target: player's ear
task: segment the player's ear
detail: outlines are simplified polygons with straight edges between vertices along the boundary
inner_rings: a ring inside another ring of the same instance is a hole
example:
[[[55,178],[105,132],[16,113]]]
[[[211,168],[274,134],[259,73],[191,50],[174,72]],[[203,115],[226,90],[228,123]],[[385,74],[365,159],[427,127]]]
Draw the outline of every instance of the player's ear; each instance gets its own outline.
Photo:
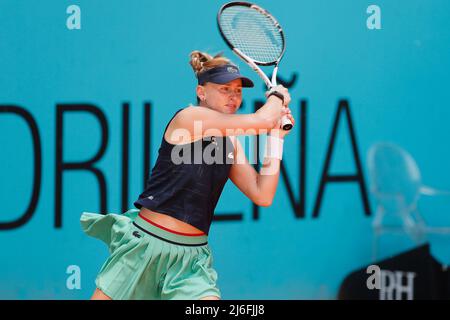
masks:
[[[205,89],[202,85],[198,85],[196,89],[197,96],[199,97],[200,101],[204,101],[206,97],[205,93]]]

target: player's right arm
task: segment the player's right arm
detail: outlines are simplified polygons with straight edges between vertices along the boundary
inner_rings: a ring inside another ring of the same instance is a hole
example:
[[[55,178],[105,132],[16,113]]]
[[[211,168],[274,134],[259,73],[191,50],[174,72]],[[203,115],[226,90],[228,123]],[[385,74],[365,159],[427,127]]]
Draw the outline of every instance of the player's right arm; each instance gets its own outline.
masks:
[[[173,120],[174,124],[174,128],[182,128],[189,131],[194,138],[198,134],[201,129],[201,136],[208,135],[208,131],[213,135],[217,136],[244,135],[255,135],[259,134],[264,130],[269,130],[273,128],[277,125],[280,118],[283,115],[282,110],[283,105],[280,99],[275,96],[270,96],[264,105],[254,113],[246,114],[226,114],[204,107],[188,107],[179,112]],[[276,90],[283,94],[286,106],[290,101],[290,97],[287,89],[279,85]]]

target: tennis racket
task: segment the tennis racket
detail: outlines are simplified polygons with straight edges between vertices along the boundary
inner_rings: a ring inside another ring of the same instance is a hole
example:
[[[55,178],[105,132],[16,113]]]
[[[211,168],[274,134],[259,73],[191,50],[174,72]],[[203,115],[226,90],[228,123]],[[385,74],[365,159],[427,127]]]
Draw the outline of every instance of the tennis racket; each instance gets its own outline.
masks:
[[[276,80],[278,69],[278,65],[285,51],[285,39],[283,31],[280,25],[274,17],[266,10],[254,4],[245,2],[231,2],[222,6],[218,13],[217,20],[220,33],[223,38],[232,51],[244,61],[263,79],[269,90],[277,85]],[[282,116],[281,127],[285,130],[290,130],[293,125],[287,116]],[[267,76],[258,65],[263,66],[275,66],[273,70],[271,80]]]

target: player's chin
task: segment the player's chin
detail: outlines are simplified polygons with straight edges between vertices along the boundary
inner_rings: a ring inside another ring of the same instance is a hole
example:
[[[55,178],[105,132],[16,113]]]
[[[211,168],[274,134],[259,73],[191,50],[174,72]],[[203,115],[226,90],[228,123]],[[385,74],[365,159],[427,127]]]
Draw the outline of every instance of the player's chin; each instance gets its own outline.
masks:
[[[223,105],[222,111],[223,113],[232,114],[236,112],[238,108],[238,106],[234,105],[225,105],[224,107]]]

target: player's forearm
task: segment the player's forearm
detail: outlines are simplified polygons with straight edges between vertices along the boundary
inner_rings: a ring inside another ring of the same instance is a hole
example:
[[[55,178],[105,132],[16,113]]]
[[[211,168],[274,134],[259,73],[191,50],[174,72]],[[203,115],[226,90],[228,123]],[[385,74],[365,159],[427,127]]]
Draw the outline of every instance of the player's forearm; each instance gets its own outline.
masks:
[[[277,185],[278,185],[280,166],[280,159],[265,157],[263,164],[257,177],[257,188],[261,206],[269,206],[271,205],[276,192]]]
[[[279,130],[276,131],[271,132],[267,135],[264,153],[264,159],[263,164],[257,178],[257,187],[259,198],[265,206],[270,206],[275,194],[279,178],[280,164],[283,152],[284,136],[280,134]]]

